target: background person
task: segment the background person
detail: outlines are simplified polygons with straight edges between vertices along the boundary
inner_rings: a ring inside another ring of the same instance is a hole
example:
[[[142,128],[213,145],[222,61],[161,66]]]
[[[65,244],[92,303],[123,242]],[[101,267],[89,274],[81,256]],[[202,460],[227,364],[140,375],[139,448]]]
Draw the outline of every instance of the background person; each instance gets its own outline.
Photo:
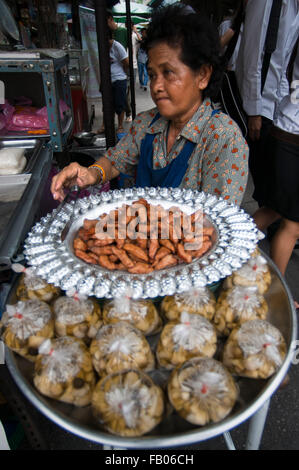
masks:
[[[277,109],[273,124],[270,130],[266,143],[265,161],[267,165],[267,171],[264,175],[265,194],[264,205],[253,215],[260,230],[265,231],[271,222],[280,219],[279,227],[270,242],[270,253],[271,257],[284,276],[290,257],[299,236],[299,91],[291,89],[289,94],[282,99]],[[299,82],[299,49],[294,63],[293,78],[294,88]]]
[[[147,69],[147,65],[148,57],[146,52],[143,48],[141,44],[140,43],[138,50],[137,56],[138,70],[139,79],[140,87],[144,89],[145,92],[147,90],[148,76]],[[145,39],[146,35],[146,28],[142,28],[141,33],[142,39]]]
[[[123,46],[118,42],[111,38],[109,40],[110,54],[110,65],[112,88],[114,109],[117,116],[118,121],[118,125],[117,132],[124,132],[123,125],[124,118],[126,106],[127,78],[127,72],[129,68],[129,61],[127,52]],[[103,125],[97,132],[102,133],[106,130]]]
[[[289,94],[289,86],[286,73],[291,54],[295,44],[299,26],[299,0],[282,0],[282,7],[280,15],[276,48],[272,54],[268,71],[263,91],[261,93],[262,69],[262,63],[264,55],[264,47],[273,0],[248,0],[246,5],[244,26],[235,70],[240,92],[243,100],[243,107],[248,116],[248,125],[250,153],[249,164],[254,184],[253,198],[257,201],[260,207],[264,205],[264,175],[267,170],[264,157],[266,150],[265,143],[272,124],[276,105],[280,102],[283,97]]]

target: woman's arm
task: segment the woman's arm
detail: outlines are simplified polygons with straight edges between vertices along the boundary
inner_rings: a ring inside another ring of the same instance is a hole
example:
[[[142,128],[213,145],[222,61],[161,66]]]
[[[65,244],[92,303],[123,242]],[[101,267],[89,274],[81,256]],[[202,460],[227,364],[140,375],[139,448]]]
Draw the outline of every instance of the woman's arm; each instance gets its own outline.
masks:
[[[67,188],[76,185],[83,188],[101,183],[102,181],[101,172],[95,167],[91,167],[87,168],[82,166],[75,162],[74,162],[63,169],[60,173],[53,177],[51,185],[51,191],[55,200],[59,200],[61,202],[65,196],[64,188]],[[119,172],[111,163],[107,158],[103,156],[98,159],[95,163],[102,167],[105,178],[103,182],[108,181],[118,176]]]
[[[123,68],[125,72],[125,73],[129,74],[129,61],[128,57],[126,58],[121,61]]]
[[[141,142],[146,132],[146,130],[156,113],[155,109],[143,112],[137,115],[130,128],[127,134],[119,141],[115,147],[110,148],[106,151],[104,156],[100,157],[95,163],[99,165],[103,168],[105,175],[105,182],[115,178],[121,173],[134,176],[138,164]],[[58,174],[52,179],[51,189],[54,199],[61,201],[64,199],[65,195],[64,189],[76,185],[82,188],[100,183],[101,172],[95,168],[90,168],[83,167],[74,162],[67,166]]]

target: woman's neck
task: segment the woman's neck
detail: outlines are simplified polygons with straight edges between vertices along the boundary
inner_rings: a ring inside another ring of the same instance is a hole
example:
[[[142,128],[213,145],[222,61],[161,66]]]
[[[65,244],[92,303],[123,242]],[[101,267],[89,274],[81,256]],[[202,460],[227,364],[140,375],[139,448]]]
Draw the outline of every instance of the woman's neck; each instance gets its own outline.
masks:
[[[179,134],[184,127],[190,120],[192,117],[202,104],[202,101],[200,104],[196,104],[188,113],[188,114],[182,117],[177,118],[170,121],[170,129],[172,129],[173,133],[177,135]]]

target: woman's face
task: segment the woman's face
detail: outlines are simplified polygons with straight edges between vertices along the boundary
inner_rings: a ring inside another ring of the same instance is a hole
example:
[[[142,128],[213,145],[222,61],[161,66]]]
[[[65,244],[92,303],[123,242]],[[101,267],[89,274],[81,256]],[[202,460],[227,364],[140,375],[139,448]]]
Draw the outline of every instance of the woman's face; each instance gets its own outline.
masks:
[[[148,70],[150,81],[151,96],[161,115],[167,119],[177,121],[186,121],[190,119],[202,102],[202,91],[207,87],[211,74],[211,70],[209,66],[203,66],[199,72],[195,72],[180,60],[180,54],[181,50],[179,47],[173,48],[168,46],[167,43],[160,43],[149,49],[148,56]]]

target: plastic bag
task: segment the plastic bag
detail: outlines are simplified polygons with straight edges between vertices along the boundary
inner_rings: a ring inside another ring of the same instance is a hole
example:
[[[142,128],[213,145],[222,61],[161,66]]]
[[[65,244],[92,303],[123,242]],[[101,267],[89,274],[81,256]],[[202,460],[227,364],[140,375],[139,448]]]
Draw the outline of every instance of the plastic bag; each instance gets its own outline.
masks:
[[[74,336],[85,341],[96,336],[97,332],[102,325],[101,308],[96,299],[90,298],[85,298],[75,293],[70,292],[68,296],[62,296],[55,300],[53,305],[53,309],[55,320],[55,331],[58,336]]]
[[[34,269],[30,268],[25,268],[23,265],[15,263],[11,267],[13,271],[18,273],[22,273],[16,292],[17,298],[20,300],[34,299],[38,299],[46,302],[50,302],[59,296],[61,292],[60,289],[51,284],[46,283],[40,276],[36,275]]]
[[[48,111],[47,107],[38,108],[30,106],[16,106],[12,115],[9,119],[6,120],[6,126],[7,130],[12,131],[25,131],[37,129],[42,129],[49,130]],[[59,102],[59,108],[60,118],[64,119],[65,114],[69,109],[67,105],[61,99]]]
[[[255,320],[244,323],[241,327],[234,330],[229,337],[225,345],[223,353],[223,361],[232,373],[243,376],[254,378],[261,378],[266,379],[275,373],[281,365],[286,354],[286,346],[284,338],[278,329],[266,321],[260,320]]]
[[[190,359],[195,356],[200,357],[211,357],[215,354],[217,347],[217,337],[215,328],[207,319],[199,315],[188,314],[184,311],[181,315],[180,321],[167,323],[163,329],[157,347],[157,358],[161,366],[170,369],[182,365],[185,361]]]
[[[37,352],[39,345],[47,338],[52,338],[54,335],[54,322],[52,312],[49,305],[42,301],[34,299],[35,300],[19,301],[13,305],[6,305],[6,309],[2,316],[0,324],[3,331],[2,339],[10,349],[32,361],[36,361]]]
[[[238,397],[239,391],[231,375],[221,363],[211,358],[194,358],[173,371],[168,384],[168,395],[171,402],[178,414],[191,423],[198,425],[205,425],[211,422],[218,422],[225,418],[232,410]]]
[[[258,293],[258,287],[247,287],[235,286],[230,289],[224,290],[219,295],[216,306],[216,312],[213,321],[216,328],[219,333],[227,336],[232,330],[247,321],[257,319],[265,319],[268,312],[268,305],[264,297]]]
[[[267,262],[265,258],[259,254],[255,255],[257,256],[252,256],[246,264],[240,269],[234,272],[232,275],[225,279],[224,288],[230,288],[234,286],[241,286],[245,287],[256,286],[260,294],[262,295],[269,289],[271,282],[271,274]]]
[[[60,401],[70,403],[77,406],[85,406],[90,404],[92,393],[95,383],[95,377],[89,352],[83,341],[76,338],[66,337],[62,337],[52,340],[43,341],[39,349],[39,355],[35,364],[34,379],[33,379],[35,387],[44,395]]]
[[[170,321],[179,320],[180,316],[183,311],[192,314],[197,314],[202,315],[209,320],[211,320],[215,314],[216,300],[214,295],[208,288],[205,287],[201,288],[196,288],[184,293],[178,294],[171,296],[165,296],[161,305],[161,310],[165,317]]]
[[[121,371],[125,369],[132,368],[149,371],[155,368],[155,360],[148,342],[141,332],[132,326],[124,322],[120,322],[115,324],[103,326],[98,332],[95,339],[91,343],[90,348],[93,364],[95,369],[101,377],[112,373]]]
[[[112,433],[118,435],[131,437],[143,435],[152,430],[162,419],[164,411],[164,398],[162,390],[155,384],[148,375],[140,371],[134,370],[129,370],[110,375],[99,381],[95,388],[92,399],[92,408],[95,416],[105,428]]]
[[[161,330],[162,325],[162,321],[158,313],[156,308],[151,300],[134,300],[128,295],[124,295],[116,298],[114,300],[105,302],[103,309],[103,320],[105,324],[115,323],[119,321],[124,321],[130,323],[147,336],[154,334]]]

